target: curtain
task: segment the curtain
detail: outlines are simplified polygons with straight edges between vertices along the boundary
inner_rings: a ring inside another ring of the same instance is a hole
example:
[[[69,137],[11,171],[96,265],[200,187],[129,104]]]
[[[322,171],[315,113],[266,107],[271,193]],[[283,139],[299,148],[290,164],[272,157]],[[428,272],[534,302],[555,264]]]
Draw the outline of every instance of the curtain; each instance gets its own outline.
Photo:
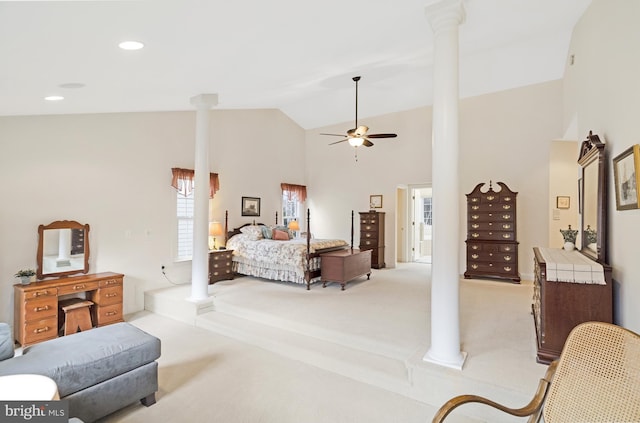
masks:
[[[175,188],[179,192],[185,196],[190,194],[194,188],[194,177],[195,173],[193,169],[172,168],[172,181],[171,186]],[[210,173],[210,198],[213,198],[215,194],[219,189],[219,178],[217,173]]]
[[[294,197],[300,202],[305,202],[307,195],[306,186],[302,185],[291,184],[285,183],[281,183],[281,187],[283,191],[287,193],[288,199],[291,201]]]

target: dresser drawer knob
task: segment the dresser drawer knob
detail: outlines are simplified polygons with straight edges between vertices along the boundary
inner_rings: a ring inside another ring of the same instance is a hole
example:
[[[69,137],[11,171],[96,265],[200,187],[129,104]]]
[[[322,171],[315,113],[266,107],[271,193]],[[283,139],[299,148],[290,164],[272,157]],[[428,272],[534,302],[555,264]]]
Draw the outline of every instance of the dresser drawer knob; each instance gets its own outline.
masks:
[[[480,216],[478,215],[473,215],[470,217],[474,220],[480,219],[479,218]]]
[[[479,206],[475,205],[473,205],[472,208],[474,210],[478,210],[479,208]]]
[[[477,245],[473,245],[470,247],[474,250],[478,250],[479,248],[479,246]]]
[[[472,264],[471,267],[475,270],[476,268],[477,270],[479,266],[476,264]]]
[[[511,218],[511,215],[509,214],[503,214],[502,217],[503,219],[507,220]]]
[[[503,224],[503,229],[511,229],[511,225],[509,224]]]
[[[37,312],[46,311],[50,309],[51,308],[47,305],[48,306],[44,306],[36,307],[34,308],[34,312]]]
[[[478,259],[479,257],[479,255],[477,254],[472,254],[471,258],[472,257],[474,259]]]
[[[115,297],[119,294],[116,293],[108,293],[104,296],[107,298],[110,298]]]
[[[501,236],[505,239],[509,239],[511,238],[511,234],[504,234]]]
[[[33,329],[35,330],[33,332],[37,334],[40,333],[49,331],[51,329],[47,326],[40,328]]]
[[[479,234],[474,232],[473,234],[472,232],[472,237],[474,238],[478,238],[480,235]]]
[[[512,248],[508,246],[506,247],[504,247],[504,249],[506,252],[510,252]]]
[[[507,271],[507,272],[512,270],[512,268],[507,266],[508,267],[504,267],[504,270]]]
[[[49,295],[49,291],[47,290],[43,291],[38,291],[34,293],[34,296],[38,297],[40,296]]]
[[[511,208],[511,205],[503,205],[503,207],[502,205],[503,209],[507,210]]]
[[[111,285],[116,284],[119,282],[116,280],[108,280],[104,283],[107,285]]]
[[[488,199],[486,200],[492,201],[496,198],[494,197],[496,196],[490,195],[486,197]]]
[[[508,255],[506,256],[504,256],[504,260],[507,261],[511,261],[512,257]]]
[[[478,224],[472,224],[472,228],[475,229],[479,228],[480,225]]]
[[[76,290],[84,289],[87,286],[84,284],[80,284],[82,285],[74,285],[73,289]]]
[[[115,311],[108,311],[110,312],[105,312],[105,316],[113,316],[117,314],[117,312]]]

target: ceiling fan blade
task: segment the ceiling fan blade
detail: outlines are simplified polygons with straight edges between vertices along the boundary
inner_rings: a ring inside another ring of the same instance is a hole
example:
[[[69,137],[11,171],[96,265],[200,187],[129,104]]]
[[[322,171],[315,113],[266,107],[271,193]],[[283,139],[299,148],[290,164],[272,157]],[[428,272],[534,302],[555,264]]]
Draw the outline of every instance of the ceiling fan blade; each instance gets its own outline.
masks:
[[[372,147],[374,145],[369,139],[365,138],[363,140],[363,145],[367,147]]]
[[[330,136],[334,136],[345,137],[345,135],[343,134],[336,134],[324,133],[320,133],[320,135]]]
[[[355,130],[355,134],[358,136],[362,136],[361,137],[365,135],[369,128],[368,127],[363,125],[364,126],[360,126]]]
[[[328,145],[332,145],[347,141],[348,140],[346,137],[345,139],[331,143]]]
[[[353,128],[355,129],[349,129],[347,132],[347,136],[354,137],[352,136],[356,136],[356,134],[357,128]]]
[[[397,137],[397,134],[391,133],[383,133],[379,134],[370,134],[366,136],[369,138],[393,138]]]

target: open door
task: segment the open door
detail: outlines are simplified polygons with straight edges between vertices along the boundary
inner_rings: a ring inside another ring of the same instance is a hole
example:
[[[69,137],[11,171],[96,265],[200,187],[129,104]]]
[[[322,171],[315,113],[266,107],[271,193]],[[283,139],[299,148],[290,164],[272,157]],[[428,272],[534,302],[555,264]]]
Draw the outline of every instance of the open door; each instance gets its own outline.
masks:
[[[431,263],[432,253],[432,188],[428,186],[413,187],[411,194],[410,220],[412,223],[411,240],[412,252],[411,256],[413,262]]]

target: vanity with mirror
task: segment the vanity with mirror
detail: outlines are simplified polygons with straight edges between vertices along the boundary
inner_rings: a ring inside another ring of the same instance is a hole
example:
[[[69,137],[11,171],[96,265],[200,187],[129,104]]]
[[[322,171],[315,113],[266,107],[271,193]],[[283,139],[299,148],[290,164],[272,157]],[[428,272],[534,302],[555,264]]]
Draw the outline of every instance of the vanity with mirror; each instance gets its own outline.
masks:
[[[40,225],[38,229],[39,239],[37,254],[37,279],[43,279],[49,277],[57,277],[80,273],[89,273],[89,225],[67,220],[53,222],[47,225]]]
[[[25,346],[57,337],[64,322],[65,312],[60,305],[79,300],[88,301],[91,327],[102,326],[123,321],[123,274],[108,272],[89,274],[89,225],[73,221],[54,221],[47,225],[40,225],[38,229],[39,239],[37,253],[37,277],[39,281],[25,285],[20,284],[14,285],[14,331],[15,339],[20,345]]]
[[[567,337],[571,330],[580,323],[591,321],[613,322],[612,269],[606,262],[607,242],[607,163],[606,146],[597,136],[590,132],[586,140],[582,142],[578,159],[579,171],[579,230],[577,244],[579,251],[569,251],[534,247],[534,293],[532,306],[537,342],[537,362],[548,364],[559,357]]]

